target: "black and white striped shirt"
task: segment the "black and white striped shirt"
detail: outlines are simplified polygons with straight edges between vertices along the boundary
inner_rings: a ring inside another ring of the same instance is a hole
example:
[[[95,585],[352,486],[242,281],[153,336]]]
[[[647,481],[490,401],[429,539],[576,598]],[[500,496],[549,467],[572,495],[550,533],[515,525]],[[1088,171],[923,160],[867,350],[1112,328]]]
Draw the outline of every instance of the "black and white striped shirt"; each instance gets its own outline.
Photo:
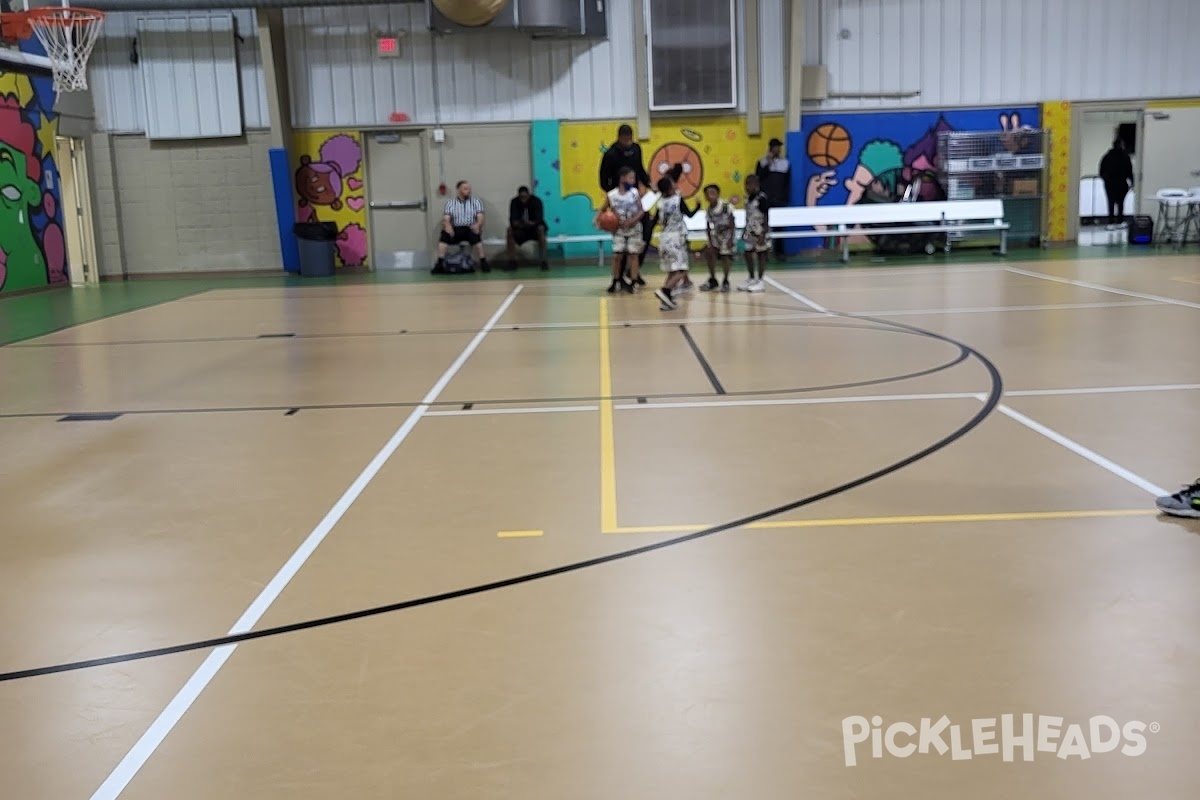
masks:
[[[464,200],[456,196],[447,202],[444,209],[444,214],[451,217],[452,227],[469,227],[475,223],[477,215],[483,212],[483,204],[477,197],[471,196]]]

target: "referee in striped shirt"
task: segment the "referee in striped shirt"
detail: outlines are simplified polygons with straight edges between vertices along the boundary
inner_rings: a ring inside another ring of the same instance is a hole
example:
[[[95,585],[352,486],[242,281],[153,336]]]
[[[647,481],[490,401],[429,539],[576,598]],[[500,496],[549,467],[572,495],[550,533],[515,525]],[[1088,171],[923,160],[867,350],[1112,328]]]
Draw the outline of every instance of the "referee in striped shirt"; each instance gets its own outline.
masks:
[[[490,272],[490,267],[484,254],[481,235],[484,222],[483,204],[479,199],[472,196],[470,182],[463,180],[456,185],[456,196],[446,203],[442,219],[442,230],[437,249],[438,258],[435,271],[442,271],[445,265],[444,258],[448,246],[466,242],[472,245],[472,253],[479,262],[483,272]]]

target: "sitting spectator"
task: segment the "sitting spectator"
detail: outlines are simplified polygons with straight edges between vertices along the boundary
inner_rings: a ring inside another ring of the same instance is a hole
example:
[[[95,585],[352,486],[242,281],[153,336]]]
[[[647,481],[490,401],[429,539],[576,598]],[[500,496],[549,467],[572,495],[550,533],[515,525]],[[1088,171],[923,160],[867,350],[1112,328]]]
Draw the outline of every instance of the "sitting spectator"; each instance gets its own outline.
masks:
[[[482,239],[484,216],[483,203],[477,198],[472,196],[470,182],[463,180],[456,185],[456,196],[446,203],[442,219],[442,231],[437,248],[437,264],[434,271],[441,272],[445,267],[444,259],[448,246],[465,242],[472,245],[472,253],[479,262],[483,272],[490,272],[490,267],[484,254]]]
[[[546,260],[547,228],[544,217],[544,209],[542,201],[530,193],[528,187],[521,185],[516,196],[510,202],[510,222],[507,234],[507,250],[509,269],[517,268],[517,248],[528,242],[536,240],[538,244],[541,270],[548,270],[548,264]]]

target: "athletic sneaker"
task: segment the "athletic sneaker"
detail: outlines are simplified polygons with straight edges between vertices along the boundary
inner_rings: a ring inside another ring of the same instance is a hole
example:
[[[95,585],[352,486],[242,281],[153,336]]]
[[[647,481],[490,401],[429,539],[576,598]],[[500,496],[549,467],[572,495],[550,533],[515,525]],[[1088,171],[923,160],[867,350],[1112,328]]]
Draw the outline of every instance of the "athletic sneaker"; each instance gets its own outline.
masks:
[[[737,291],[750,291],[750,287],[757,281],[753,278],[749,278],[737,286]]]
[[[754,293],[760,293],[765,291],[765,286],[762,280],[756,279],[751,282],[746,291]]]
[[[655,290],[655,295],[660,301],[660,310],[672,310],[677,308],[677,304],[668,292],[664,289],[662,288]]]
[[[727,279],[722,282],[720,290],[722,293],[726,293],[730,291],[730,284]]]
[[[715,290],[718,288],[719,284],[715,277],[710,277],[707,281],[700,286],[700,290],[706,292]]]
[[[1169,496],[1159,497],[1156,502],[1157,508],[1164,513],[1173,516],[1193,518],[1200,518],[1200,478],[1192,484],[1184,487],[1181,491]]]

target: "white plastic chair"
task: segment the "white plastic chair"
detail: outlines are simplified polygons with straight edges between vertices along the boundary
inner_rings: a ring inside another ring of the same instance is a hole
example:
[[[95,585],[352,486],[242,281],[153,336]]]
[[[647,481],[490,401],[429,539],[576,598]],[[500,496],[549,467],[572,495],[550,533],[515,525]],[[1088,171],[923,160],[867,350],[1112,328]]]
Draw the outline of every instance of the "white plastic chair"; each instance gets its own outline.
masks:
[[[1189,230],[1194,229],[1196,236],[1196,241],[1200,243],[1200,186],[1191,188],[1187,193],[1187,197],[1189,206],[1189,212],[1184,222],[1183,241],[1185,244],[1189,239]]]
[[[1156,191],[1155,198],[1160,206],[1155,225],[1155,241],[1160,242],[1172,240],[1182,244],[1187,231],[1192,199],[1188,191],[1177,188],[1167,188]]]

